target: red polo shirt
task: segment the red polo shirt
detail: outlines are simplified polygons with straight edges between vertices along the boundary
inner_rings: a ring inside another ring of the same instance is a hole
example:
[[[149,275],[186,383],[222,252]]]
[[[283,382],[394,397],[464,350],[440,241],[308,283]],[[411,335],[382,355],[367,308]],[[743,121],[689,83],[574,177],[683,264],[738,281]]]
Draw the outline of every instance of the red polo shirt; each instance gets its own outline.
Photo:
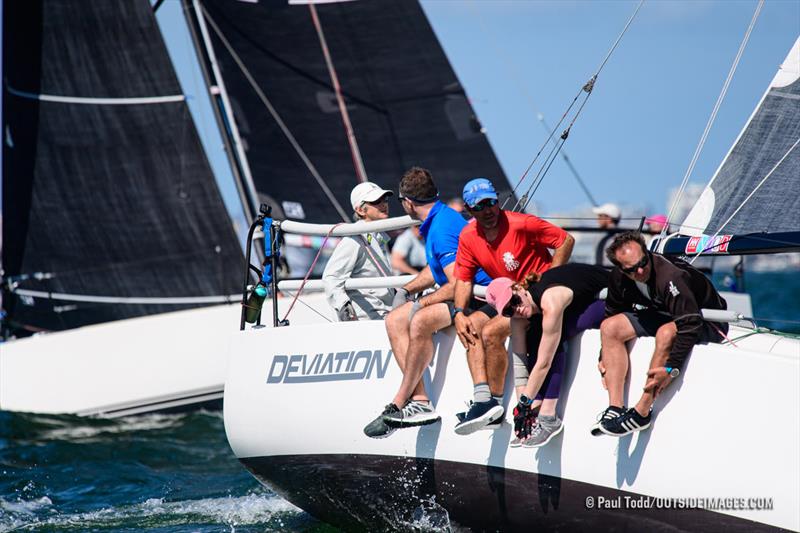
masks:
[[[491,278],[506,277],[520,282],[530,272],[545,272],[553,261],[548,248],[555,249],[562,245],[568,234],[564,230],[535,216],[531,215],[501,210],[498,223],[499,227],[498,234],[493,242],[487,241],[483,230],[474,219],[461,231],[456,261],[455,276],[463,281],[471,281],[477,269],[482,267]]]

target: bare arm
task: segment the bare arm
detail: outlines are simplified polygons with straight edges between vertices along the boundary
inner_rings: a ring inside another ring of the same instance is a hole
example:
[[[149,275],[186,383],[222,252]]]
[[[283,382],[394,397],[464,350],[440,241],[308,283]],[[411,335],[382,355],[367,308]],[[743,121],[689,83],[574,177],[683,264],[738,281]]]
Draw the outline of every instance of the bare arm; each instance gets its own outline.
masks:
[[[393,252],[391,255],[391,265],[393,269],[400,272],[414,275],[420,273],[417,269],[411,266],[405,259],[404,255],[399,252]]]
[[[532,398],[539,392],[552,363],[557,348],[561,339],[561,333],[564,311],[573,298],[573,290],[563,286],[556,286],[546,290],[542,296],[542,335],[537,355],[537,360],[529,376],[524,392],[527,397]]]
[[[424,307],[438,303],[449,301],[454,299],[455,281],[454,274],[455,263],[451,263],[443,269],[448,279],[448,283],[438,289],[432,293],[419,299],[420,307]]]
[[[528,321],[526,319],[512,318],[511,323],[511,336],[512,350],[514,353],[527,354],[527,338],[526,340],[527,325]]]
[[[556,249],[553,258],[551,268],[565,264],[569,261],[576,240],[568,232],[567,235],[561,246]]]
[[[435,281],[428,265],[427,265],[417,276],[402,287],[410,294],[415,294],[423,291],[435,285]]]

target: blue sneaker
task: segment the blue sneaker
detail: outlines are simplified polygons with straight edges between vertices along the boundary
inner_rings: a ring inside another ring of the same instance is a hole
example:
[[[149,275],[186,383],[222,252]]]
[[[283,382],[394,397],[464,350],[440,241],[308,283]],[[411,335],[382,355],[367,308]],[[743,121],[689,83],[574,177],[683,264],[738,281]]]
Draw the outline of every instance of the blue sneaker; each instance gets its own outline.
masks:
[[[627,411],[625,407],[610,406],[598,415],[596,423],[589,429],[592,436],[602,436],[604,433],[601,428],[602,424],[618,417]]]
[[[455,427],[455,433],[461,435],[467,435],[479,430],[491,423],[496,421],[502,417],[505,409],[493,397],[491,399],[485,402],[473,402],[463,419]]]
[[[652,411],[645,416],[640,415],[634,408],[630,408],[625,412],[615,418],[601,422],[600,430],[607,435],[619,437],[638,431],[646,429],[650,426],[652,419]]]
[[[484,430],[495,430],[501,428],[506,416],[506,412],[504,408],[501,416],[492,422],[489,423],[481,429]],[[465,420],[468,411],[456,413],[456,417],[459,423],[463,422]],[[468,410],[470,408],[473,402],[471,399],[469,402],[465,402]]]

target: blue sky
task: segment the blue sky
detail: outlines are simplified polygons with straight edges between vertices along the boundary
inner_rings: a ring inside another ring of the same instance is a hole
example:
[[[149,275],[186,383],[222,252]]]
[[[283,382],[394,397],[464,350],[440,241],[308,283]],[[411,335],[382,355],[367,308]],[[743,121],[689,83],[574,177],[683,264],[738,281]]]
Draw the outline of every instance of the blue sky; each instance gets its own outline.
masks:
[[[666,211],[668,190],[679,186],[755,9],[756,1],[647,1],[599,77],[593,93],[564,148],[597,201],[637,206],[649,212]],[[487,133],[489,139],[510,181],[515,184],[547,136],[537,118],[539,112],[554,125],[578,90],[596,70],[637,5],[636,1],[488,1],[422,0],[422,4]],[[766,1],[715,124],[692,177],[692,182],[706,183],[736,138],[800,31],[800,1]],[[166,0],[159,10],[159,20],[192,106],[207,106],[200,73],[189,68],[192,51],[188,35],[175,20],[181,14],[178,0]],[[561,159],[556,162],[534,198],[539,213],[552,214],[589,206],[589,202]],[[227,164],[212,116],[202,112],[196,115],[216,172],[226,174]],[[222,190],[230,207],[238,201],[231,186]]]
[[[564,148],[597,201],[639,205],[649,211],[666,211],[667,192],[680,184],[757,4],[753,1],[654,1],[646,2],[599,77],[591,97]],[[463,1],[423,0],[422,4],[481,121],[510,181],[515,184],[547,136],[535,115],[539,111],[554,125],[583,83],[595,72],[639,1]],[[800,1],[767,1],[764,6],[691,181],[705,184],[722,160],[800,32]],[[563,162],[558,160],[533,199],[545,214],[590,204]]]

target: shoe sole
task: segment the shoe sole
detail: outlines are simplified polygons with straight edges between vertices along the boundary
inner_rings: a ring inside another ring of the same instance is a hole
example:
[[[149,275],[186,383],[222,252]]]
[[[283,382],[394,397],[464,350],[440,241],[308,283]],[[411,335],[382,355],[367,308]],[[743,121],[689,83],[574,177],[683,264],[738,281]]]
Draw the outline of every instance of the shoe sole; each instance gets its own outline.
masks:
[[[387,432],[383,434],[377,435],[369,435],[365,433],[367,432],[363,433],[369,438],[376,439],[383,439],[388,437],[392,435],[396,430],[396,428],[389,428],[391,429]]]
[[[600,430],[603,434],[614,437],[621,437],[635,432],[644,430],[650,427],[651,423],[652,422],[648,422],[647,424],[640,427],[629,430],[627,430],[623,433],[614,433],[607,430],[601,425]]]
[[[497,405],[489,410],[481,417],[468,421],[463,422],[457,425],[454,430],[457,435],[468,435],[475,432],[496,421],[502,416],[504,409],[501,405]]]
[[[438,422],[442,419],[439,415],[433,415],[432,417],[403,419],[398,420],[387,417],[383,419],[384,423],[391,428],[397,429],[402,428],[416,427],[433,424]]]
[[[555,437],[562,432],[563,428],[564,428],[564,424],[562,423],[557,430],[550,434],[546,440],[541,443],[537,444],[528,444],[529,440],[524,443],[521,443],[521,446],[525,448],[537,448],[542,447],[546,445]]]
[[[596,437],[601,436],[604,434],[601,428],[599,423],[591,427],[590,432],[591,435]]]

